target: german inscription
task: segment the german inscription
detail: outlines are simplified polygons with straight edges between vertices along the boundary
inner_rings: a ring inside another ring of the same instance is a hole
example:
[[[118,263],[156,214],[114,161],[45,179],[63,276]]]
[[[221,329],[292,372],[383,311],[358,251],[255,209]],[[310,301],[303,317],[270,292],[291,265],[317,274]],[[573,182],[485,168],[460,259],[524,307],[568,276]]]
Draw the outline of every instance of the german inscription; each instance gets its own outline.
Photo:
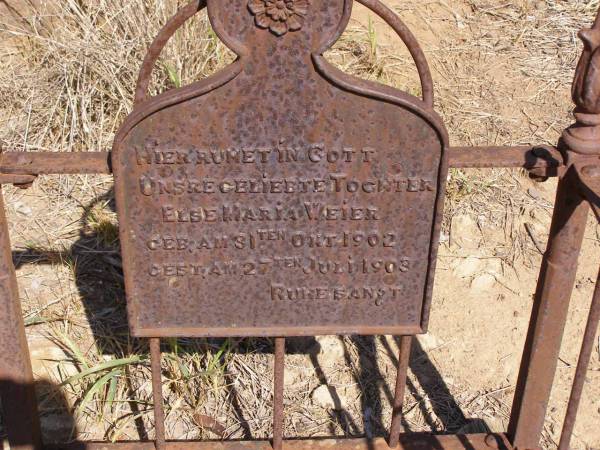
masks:
[[[113,159],[130,320],[134,335],[147,336],[313,335],[320,333],[369,333],[416,332],[423,327],[423,314],[431,287],[430,277],[435,251],[435,235],[443,179],[443,129],[415,98],[414,104],[379,100],[376,93],[366,96],[336,86],[336,78],[328,79],[298,54],[311,53],[313,27],[326,22],[319,14],[330,14],[342,21],[341,10],[324,8],[299,31],[276,40],[289,44],[280,48],[268,42],[276,37],[249,26],[243,38],[263,62],[216,88],[198,83],[195,94],[182,101],[177,92],[164,94],[160,107],[148,107],[141,118],[129,119],[117,138]],[[213,4],[212,24],[219,30],[218,3]],[[240,14],[239,20],[249,20],[247,14]]]

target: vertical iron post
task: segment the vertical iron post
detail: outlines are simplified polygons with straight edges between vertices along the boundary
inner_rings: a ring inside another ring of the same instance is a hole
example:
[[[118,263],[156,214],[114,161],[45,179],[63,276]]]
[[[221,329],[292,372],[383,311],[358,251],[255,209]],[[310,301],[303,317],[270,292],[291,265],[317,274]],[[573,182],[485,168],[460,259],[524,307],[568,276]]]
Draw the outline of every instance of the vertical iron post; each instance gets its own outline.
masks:
[[[284,407],[283,403],[284,399],[284,369],[285,347],[285,338],[275,338],[274,369],[274,395],[273,418],[273,450],[281,450],[283,446],[284,422]]]
[[[151,363],[151,370],[154,406],[155,434],[155,444],[156,450],[166,450],[165,427],[165,416],[162,392],[162,382],[161,361],[160,338],[151,338],[150,341]]]
[[[559,181],[548,246],[543,261],[533,306],[531,319],[522,359],[509,426],[508,433],[514,447],[521,449],[538,449],[554,378],[571,296],[576,276],[578,258],[585,230],[589,206],[582,198],[578,190],[577,177],[574,167],[570,167],[563,178]]]
[[[585,381],[587,369],[589,365],[594,346],[594,341],[600,322],[600,273],[597,279],[589,316],[584,335],[571,393],[558,448],[560,450],[568,450],[570,445]]]
[[[13,264],[8,225],[5,214],[3,197],[0,186],[0,325],[0,391],[5,423],[11,450],[30,450],[42,448],[42,441],[32,369],[19,296],[14,264]]]
[[[585,45],[578,63],[572,89],[572,98],[576,106],[574,114],[577,123],[564,131],[560,144],[567,168],[559,182],[547,250],[543,260],[532,312],[531,320],[524,351],[508,430],[513,446],[519,449],[530,449],[538,447],[543,428],[546,411],[554,379],[558,357],[577,269],[577,264],[585,231],[589,205],[583,198],[576,165],[580,161],[587,161],[600,155],[600,74],[596,68],[600,63],[600,8],[593,26],[580,31],[579,36]]]
[[[407,374],[413,336],[402,336],[400,342],[400,347],[397,372],[395,391],[392,414],[392,420],[390,428],[388,444],[390,448],[394,448],[398,445],[401,428],[402,410],[404,400]]]

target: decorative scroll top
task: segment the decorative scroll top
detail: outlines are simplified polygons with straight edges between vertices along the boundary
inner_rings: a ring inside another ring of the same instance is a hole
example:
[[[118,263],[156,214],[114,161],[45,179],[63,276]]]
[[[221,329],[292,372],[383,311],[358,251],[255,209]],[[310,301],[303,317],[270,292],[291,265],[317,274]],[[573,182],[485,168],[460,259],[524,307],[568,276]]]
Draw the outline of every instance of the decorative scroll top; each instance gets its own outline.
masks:
[[[255,22],[258,27],[268,29],[277,36],[281,36],[285,34],[289,31],[296,31],[301,29],[306,15],[308,11],[309,4],[308,0],[250,0],[248,6],[250,10],[255,16]]]

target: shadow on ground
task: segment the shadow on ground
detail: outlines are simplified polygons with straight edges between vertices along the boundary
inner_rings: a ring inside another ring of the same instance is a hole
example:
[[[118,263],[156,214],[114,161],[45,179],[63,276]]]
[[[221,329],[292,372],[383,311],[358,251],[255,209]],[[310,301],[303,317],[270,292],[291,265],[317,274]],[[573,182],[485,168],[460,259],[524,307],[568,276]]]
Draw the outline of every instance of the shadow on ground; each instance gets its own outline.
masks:
[[[127,319],[122,269],[116,226],[107,223],[99,226],[93,210],[99,205],[106,206],[114,211],[113,191],[87,205],[81,220],[81,232],[78,240],[65,253],[34,249],[13,252],[13,260],[17,268],[27,264],[53,264],[70,261],[75,269],[75,279],[98,350],[101,354],[121,358],[136,352],[148,353],[147,342],[130,337]],[[365,336],[352,336],[349,341],[358,349],[359,362],[353,376],[362,393],[361,402],[363,424],[357,424],[342,405],[334,390],[330,389],[336,408],[330,412],[332,423],[329,431],[335,432],[334,422],[343,430],[346,436],[374,438],[387,435],[389,424],[383,422],[383,404],[393,402],[393,389],[379,369],[376,345],[378,339],[391,360],[397,365],[398,356],[385,337]],[[457,433],[490,432],[483,420],[466,418],[441,375],[417,339],[413,339],[410,367],[418,386],[408,377],[407,382],[407,393],[415,399],[432,432],[439,434]],[[179,352],[199,352],[227,347],[230,352],[243,354],[252,353],[273,353],[273,342],[268,339],[215,339],[187,340],[179,348]],[[287,354],[308,354],[321,385],[331,385],[317,357],[321,347],[315,338],[289,338],[287,342]],[[244,416],[233,380],[227,380],[228,395],[246,440],[253,438],[248,420]],[[135,423],[140,439],[148,439],[148,431],[141,420]],[[352,365],[346,341],[342,340],[346,364]],[[55,436],[49,420],[42,420],[46,433]],[[65,414],[67,403],[63,401],[62,407],[54,410],[57,414]],[[54,399],[60,399],[57,388],[51,386]],[[403,426],[405,432],[413,431],[405,420]],[[135,397],[134,388],[130,387],[130,394]],[[44,413],[51,414],[53,410],[48,408]],[[41,395],[42,405],[47,396]]]
[[[0,445],[4,437],[8,439],[13,448],[27,448],[34,443],[31,431],[37,422],[34,416],[27,410],[26,401],[17,401],[27,397],[32,387],[7,380],[0,379],[0,392],[2,399],[0,403]],[[33,388],[37,401],[39,421],[43,430],[44,442],[48,444],[58,444],[72,441],[77,435],[75,420],[70,413],[68,403],[60,387],[47,380],[39,380],[34,383]]]

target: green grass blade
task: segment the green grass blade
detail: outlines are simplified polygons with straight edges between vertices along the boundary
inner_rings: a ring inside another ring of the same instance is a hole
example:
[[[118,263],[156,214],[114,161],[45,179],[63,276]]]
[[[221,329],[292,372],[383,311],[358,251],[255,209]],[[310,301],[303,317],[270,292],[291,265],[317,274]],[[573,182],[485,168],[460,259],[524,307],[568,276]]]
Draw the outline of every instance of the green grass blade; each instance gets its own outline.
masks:
[[[184,378],[184,379],[188,380],[190,377],[190,373],[186,366],[179,360],[178,360],[177,364],[178,364],[180,370]]]
[[[41,324],[48,323],[55,321],[59,321],[58,320],[54,320],[40,316],[35,315],[26,319],[25,319],[24,323],[25,327],[27,327]]]
[[[115,374],[111,379],[106,399],[106,406],[108,411],[112,411],[112,409],[118,385],[118,380],[122,373],[121,369],[116,369]]]
[[[220,361],[224,354],[229,354],[230,340],[226,339],[222,346],[221,346],[219,350],[214,356],[209,364],[207,371],[207,372],[211,372]]]
[[[93,374],[114,368],[127,366],[133,364],[137,364],[145,361],[148,358],[144,356],[133,356],[133,357],[114,360],[108,361],[87,369],[77,374],[72,376],[63,382],[62,381],[61,386],[67,385]]]
[[[168,338],[167,341],[171,349],[171,352],[175,354],[176,355],[178,355],[179,351],[178,339],[176,338]]]
[[[183,378],[186,379],[186,380],[190,378],[190,373],[189,371],[179,356],[172,354],[164,354],[164,358],[171,360],[172,362],[176,364],[181,373]]]
[[[371,16],[369,16],[368,21],[368,38],[369,38],[371,58],[372,62],[376,59],[377,53],[377,39],[376,32],[373,21],[372,22]]]
[[[176,88],[180,88],[182,84],[181,81],[179,74],[178,74],[176,69],[167,64],[164,64],[165,69],[167,72],[169,79],[173,84]]]
[[[88,390],[79,405],[78,405],[76,410],[79,412],[83,410],[89,402],[93,399],[94,395],[100,391],[109,381],[115,377],[118,372],[120,373],[120,369],[117,368],[106,374],[94,382],[92,386]]]

